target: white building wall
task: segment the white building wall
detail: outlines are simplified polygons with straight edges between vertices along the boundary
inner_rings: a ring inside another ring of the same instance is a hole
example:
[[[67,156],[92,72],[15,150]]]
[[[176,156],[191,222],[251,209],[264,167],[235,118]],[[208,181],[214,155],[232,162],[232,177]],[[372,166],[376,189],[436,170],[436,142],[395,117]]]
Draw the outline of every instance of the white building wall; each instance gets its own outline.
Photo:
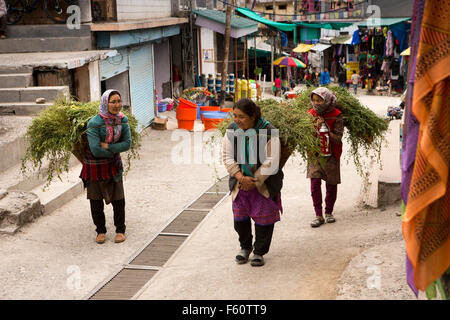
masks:
[[[201,72],[207,76],[210,74],[216,74],[215,65],[216,56],[214,41],[214,31],[202,27],[200,30],[200,39],[199,56],[201,67]],[[205,49],[213,50],[213,62],[205,62],[204,51]]]
[[[116,0],[117,6],[117,17],[118,21],[133,20],[143,20],[153,18],[166,18],[171,16],[171,0]]]

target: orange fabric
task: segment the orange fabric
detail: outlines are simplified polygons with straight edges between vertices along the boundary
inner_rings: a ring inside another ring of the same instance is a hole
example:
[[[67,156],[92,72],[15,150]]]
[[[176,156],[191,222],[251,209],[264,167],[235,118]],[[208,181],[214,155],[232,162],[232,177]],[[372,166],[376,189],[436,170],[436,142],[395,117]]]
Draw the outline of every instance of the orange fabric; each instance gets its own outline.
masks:
[[[417,58],[412,112],[420,123],[420,128],[415,163],[402,226],[408,256],[414,268],[414,280],[416,287],[420,290],[425,291],[428,285],[440,277],[450,266],[450,181],[449,177],[450,161],[450,29],[450,20],[448,14],[450,10],[450,2],[439,0],[426,0]]]

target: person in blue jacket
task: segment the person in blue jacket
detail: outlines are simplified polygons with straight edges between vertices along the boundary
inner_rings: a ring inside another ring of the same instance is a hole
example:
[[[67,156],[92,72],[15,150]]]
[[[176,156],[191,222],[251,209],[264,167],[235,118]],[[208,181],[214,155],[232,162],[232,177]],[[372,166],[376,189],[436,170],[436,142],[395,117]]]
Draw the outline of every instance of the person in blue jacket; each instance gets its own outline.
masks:
[[[325,68],[323,72],[320,75],[320,84],[321,86],[325,86],[329,84],[331,82],[330,77],[330,75],[327,68]]]

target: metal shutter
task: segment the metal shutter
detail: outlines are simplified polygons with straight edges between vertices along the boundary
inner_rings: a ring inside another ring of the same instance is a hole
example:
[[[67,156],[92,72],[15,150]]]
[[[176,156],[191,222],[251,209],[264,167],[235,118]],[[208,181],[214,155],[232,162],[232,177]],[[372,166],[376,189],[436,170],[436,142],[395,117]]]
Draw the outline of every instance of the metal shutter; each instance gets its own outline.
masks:
[[[110,57],[104,60],[101,60],[99,64],[100,73],[100,77],[101,81],[108,79],[129,69],[129,65],[128,48],[125,48],[118,50],[118,56]]]
[[[139,123],[139,131],[148,126],[155,117],[154,106],[154,83],[152,44],[148,44],[137,47],[129,48],[129,63],[130,67],[129,71],[130,81],[130,90],[132,111]]]

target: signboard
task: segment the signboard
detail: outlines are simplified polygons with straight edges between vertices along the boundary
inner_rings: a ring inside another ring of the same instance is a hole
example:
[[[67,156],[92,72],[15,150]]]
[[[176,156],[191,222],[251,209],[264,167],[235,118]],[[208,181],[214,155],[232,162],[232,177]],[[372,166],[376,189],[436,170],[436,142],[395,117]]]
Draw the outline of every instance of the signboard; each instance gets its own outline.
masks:
[[[359,73],[359,63],[357,62],[349,62],[346,64],[347,76],[347,80],[350,80],[354,70],[357,72],[355,73]]]
[[[202,52],[203,61],[206,62],[214,62],[214,49],[203,49]]]

